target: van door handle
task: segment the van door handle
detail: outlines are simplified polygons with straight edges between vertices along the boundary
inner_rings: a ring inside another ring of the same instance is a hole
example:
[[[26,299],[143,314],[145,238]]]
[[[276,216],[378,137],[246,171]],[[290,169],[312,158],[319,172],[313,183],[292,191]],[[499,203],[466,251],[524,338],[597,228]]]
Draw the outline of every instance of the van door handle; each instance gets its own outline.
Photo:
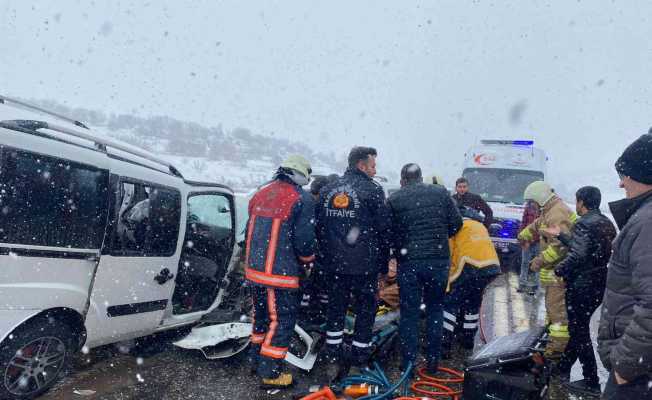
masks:
[[[170,270],[167,268],[165,268],[161,270],[159,274],[154,277],[154,280],[161,285],[165,284],[165,283],[174,278],[174,274],[170,273]]]

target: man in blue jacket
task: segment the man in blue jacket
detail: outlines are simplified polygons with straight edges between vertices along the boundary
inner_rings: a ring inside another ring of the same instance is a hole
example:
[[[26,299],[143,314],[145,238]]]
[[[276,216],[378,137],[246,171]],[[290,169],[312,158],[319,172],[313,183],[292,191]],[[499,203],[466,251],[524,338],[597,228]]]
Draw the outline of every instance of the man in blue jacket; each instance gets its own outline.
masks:
[[[257,371],[264,387],[286,387],[292,385],[292,374],[281,372],[282,362],[287,354],[289,342],[296,322],[300,268],[315,261],[314,199],[300,187],[308,183],[311,171],[308,161],[300,156],[290,156],[280,167],[272,182],[261,188],[252,198],[249,203],[249,218],[246,231],[245,271],[247,280],[252,284],[252,293],[254,309],[254,320],[251,338],[252,352],[252,361],[257,364]]]
[[[365,363],[369,355],[376,309],[376,295],[378,287],[378,274],[387,272],[389,253],[389,236],[390,216],[383,189],[372,179],[376,172],[376,150],[368,147],[353,147],[348,158],[348,169],[342,177],[327,186],[321,191],[317,216],[317,232],[319,247],[323,257],[323,268],[329,284],[326,335],[327,352],[332,363],[340,358],[344,332],[345,316],[352,296],[356,316],[350,363],[359,366]]]

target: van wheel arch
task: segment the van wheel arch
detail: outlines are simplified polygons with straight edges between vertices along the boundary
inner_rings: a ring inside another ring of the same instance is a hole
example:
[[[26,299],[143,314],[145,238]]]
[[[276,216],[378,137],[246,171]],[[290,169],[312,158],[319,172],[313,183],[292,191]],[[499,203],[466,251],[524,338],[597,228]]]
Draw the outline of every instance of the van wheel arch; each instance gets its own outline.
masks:
[[[24,322],[15,329],[19,329],[23,326],[38,323],[44,319],[47,320],[54,319],[68,325],[77,345],[75,351],[80,351],[86,342],[87,334],[84,322],[84,317],[74,309],[63,307],[45,310],[43,311]]]

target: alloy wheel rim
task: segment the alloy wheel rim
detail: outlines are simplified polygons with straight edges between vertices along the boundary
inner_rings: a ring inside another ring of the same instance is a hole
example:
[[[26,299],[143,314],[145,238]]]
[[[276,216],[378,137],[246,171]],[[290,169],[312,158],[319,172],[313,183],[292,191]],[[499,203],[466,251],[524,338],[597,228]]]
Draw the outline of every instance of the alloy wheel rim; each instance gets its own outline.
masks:
[[[10,393],[16,395],[28,395],[39,391],[45,388],[55,380],[59,374],[63,366],[65,358],[66,352],[65,344],[58,338],[54,337],[42,337],[32,341],[18,350],[5,369],[4,380],[5,389]]]

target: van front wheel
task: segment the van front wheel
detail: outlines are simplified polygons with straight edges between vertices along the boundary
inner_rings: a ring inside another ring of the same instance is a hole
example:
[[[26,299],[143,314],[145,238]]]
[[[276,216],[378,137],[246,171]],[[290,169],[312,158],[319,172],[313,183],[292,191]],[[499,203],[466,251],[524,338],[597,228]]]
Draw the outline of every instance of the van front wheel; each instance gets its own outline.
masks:
[[[64,375],[67,369],[73,347],[72,333],[69,326],[52,318],[39,318],[13,331],[0,345],[0,365],[2,369],[0,373],[0,399],[22,400],[35,398],[49,389]]]

